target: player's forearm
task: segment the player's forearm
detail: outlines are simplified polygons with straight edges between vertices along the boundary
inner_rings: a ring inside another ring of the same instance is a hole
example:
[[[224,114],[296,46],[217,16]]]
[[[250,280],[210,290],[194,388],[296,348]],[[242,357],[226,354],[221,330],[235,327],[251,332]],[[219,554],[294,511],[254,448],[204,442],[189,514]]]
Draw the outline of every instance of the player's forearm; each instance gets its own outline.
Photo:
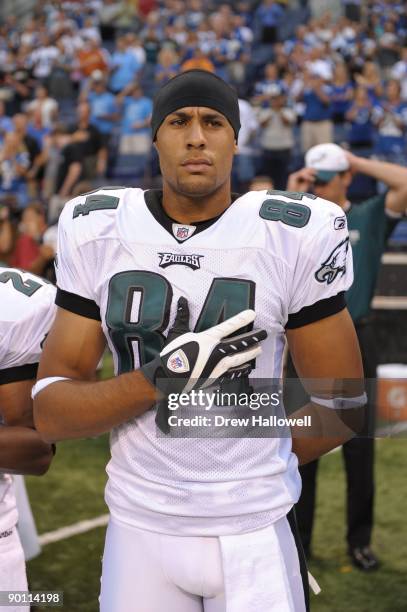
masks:
[[[103,175],[105,174],[107,166],[108,158],[108,151],[106,147],[104,147],[99,150],[97,154],[97,158],[96,169],[98,174]]]
[[[13,233],[11,223],[7,220],[0,222],[0,255],[7,254],[11,250],[13,242]]]
[[[385,183],[390,189],[405,189],[407,181],[407,168],[396,164],[385,162],[359,157],[357,157],[353,169],[361,173],[365,174]]]
[[[42,254],[39,254],[30,264],[26,266],[26,270],[31,273],[40,275],[43,274],[44,270],[45,267],[49,260],[50,259],[44,258]]]
[[[43,441],[36,430],[26,427],[12,427],[4,426],[0,428],[0,472],[7,473],[35,475],[42,475],[47,471],[52,459],[53,454],[51,445]]]
[[[299,465],[303,465],[313,461],[333,449],[345,443],[350,437],[345,439],[341,438],[336,439],[332,438],[328,439],[324,438],[293,438],[292,443],[292,452],[296,454],[298,459]]]
[[[51,384],[38,393],[34,401],[34,419],[36,427],[43,439],[48,442],[100,435],[125,422],[142,414],[153,406],[158,398],[156,389],[147,380],[139,370],[104,381],[97,382],[67,381],[61,381]]]
[[[70,164],[67,175],[62,186],[60,190],[59,195],[64,197],[70,195],[72,188],[76,182],[79,178],[82,170],[81,164],[78,162],[74,162]]]
[[[322,89],[316,88],[314,91],[315,93],[322,103],[326,105],[330,103],[330,97],[321,90]]]
[[[292,418],[303,418],[309,415],[310,427],[296,425],[291,427],[292,443],[292,450],[297,455],[300,466],[314,460],[322,455],[343,444],[354,436],[363,424],[363,407],[359,410],[348,410],[338,411],[310,403],[289,416]]]

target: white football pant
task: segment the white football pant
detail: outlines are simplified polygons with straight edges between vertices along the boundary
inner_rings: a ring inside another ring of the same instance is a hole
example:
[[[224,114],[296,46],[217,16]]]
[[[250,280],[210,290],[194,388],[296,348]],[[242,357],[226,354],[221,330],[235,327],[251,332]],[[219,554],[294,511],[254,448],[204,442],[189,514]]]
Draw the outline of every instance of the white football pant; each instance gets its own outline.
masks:
[[[139,529],[111,519],[107,529],[101,583],[100,612],[253,612],[305,612],[306,608],[297,547],[287,518],[284,517],[275,523],[258,531],[236,536],[208,537],[173,536]]]
[[[0,591],[28,591],[26,573],[24,553],[16,526],[0,534]],[[27,612],[28,606],[8,606],[3,608],[9,612]]]

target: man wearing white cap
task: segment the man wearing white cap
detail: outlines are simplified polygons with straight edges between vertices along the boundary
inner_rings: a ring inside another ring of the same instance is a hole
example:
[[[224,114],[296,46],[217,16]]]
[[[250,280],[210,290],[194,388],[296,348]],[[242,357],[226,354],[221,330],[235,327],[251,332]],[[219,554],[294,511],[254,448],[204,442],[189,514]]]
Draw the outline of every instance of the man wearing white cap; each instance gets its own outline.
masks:
[[[347,224],[353,253],[354,271],[354,282],[346,295],[347,305],[355,325],[361,349],[366,379],[374,379],[376,375],[377,358],[370,316],[370,303],[374,294],[382,254],[392,230],[407,208],[407,168],[397,165],[355,156],[335,144],[327,143],[312,147],[305,156],[306,167],[290,175],[287,190],[309,192],[339,205],[345,213],[334,220],[338,229]],[[374,437],[372,428],[374,416],[374,404],[370,411],[370,425],[362,437],[355,438],[344,444],[343,449],[347,480],[347,535],[348,551],[355,566],[365,571],[376,569],[379,563],[370,547],[373,518],[374,485],[373,476],[374,452]],[[300,468],[303,484],[301,497],[297,505],[298,521],[305,550],[309,556],[314,515],[317,460]],[[346,194],[355,173],[362,173],[384,183],[388,190],[353,207]]]

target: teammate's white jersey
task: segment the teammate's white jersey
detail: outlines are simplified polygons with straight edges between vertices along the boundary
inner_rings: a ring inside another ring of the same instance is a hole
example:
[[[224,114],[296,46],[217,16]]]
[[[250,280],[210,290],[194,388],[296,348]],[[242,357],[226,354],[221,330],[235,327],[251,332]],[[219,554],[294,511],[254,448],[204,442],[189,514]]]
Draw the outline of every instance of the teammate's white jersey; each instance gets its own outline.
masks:
[[[163,213],[157,192],[128,188],[110,188],[76,198],[66,204],[59,222],[57,281],[57,305],[82,315],[100,320],[114,358],[116,373],[126,372],[151,359],[163,345],[165,334],[174,319],[178,297],[186,296],[191,312],[191,329],[203,330],[249,307],[257,312],[255,327],[267,329],[268,335],[252,377],[277,378],[281,377],[285,327],[298,327],[335,313],[344,307],[343,293],[352,283],[352,264],[345,216],[338,206],[312,196],[274,192],[251,192],[237,199],[217,220],[189,226],[171,222]],[[112,433],[106,499],[113,517],[137,527],[160,532],[190,535],[227,535],[258,529],[283,517],[299,497],[300,485],[296,456],[292,453],[290,438],[270,438],[184,439],[156,436],[155,409],[150,411],[116,428]]]
[[[56,309],[54,302],[56,291],[55,287],[33,274],[12,268],[0,268],[0,384],[5,384],[22,380],[35,379],[37,367],[42,349],[41,345],[50,328],[55,315]],[[17,521],[17,509],[12,484],[12,476],[0,474],[0,534],[14,526]],[[1,405],[0,407],[0,425],[1,423]]]

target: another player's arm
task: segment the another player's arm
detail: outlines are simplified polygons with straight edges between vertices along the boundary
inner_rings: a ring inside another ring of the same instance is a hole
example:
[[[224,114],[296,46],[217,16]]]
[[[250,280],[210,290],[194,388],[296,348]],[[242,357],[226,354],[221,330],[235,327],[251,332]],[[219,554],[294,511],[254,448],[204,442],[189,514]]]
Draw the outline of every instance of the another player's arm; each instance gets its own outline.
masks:
[[[338,396],[353,398],[362,396],[364,392],[363,369],[359,345],[353,323],[346,308],[334,315],[324,318],[316,322],[293,329],[288,329],[286,333],[290,350],[296,370],[310,396],[322,393],[326,398]],[[292,427],[293,450],[297,455],[301,465],[309,462],[352,438],[363,420],[363,408],[338,411],[314,403],[310,403],[289,416],[296,417],[311,416],[312,427],[306,431],[304,427]]]
[[[82,170],[82,166],[81,162],[77,161],[72,161],[68,167],[68,171],[65,177],[62,187],[61,187],[58,196],[65,197],[70,195],[73,187],[76,182],[79,178],[81,174]]]
[[[385,206],[386,210],[396,214],[402,214],[407,212],[407,168],[400,165],[361,157],[345,152],[350,164],[350,169],[356,173],[361,173],[372,177],[377,180],[382,182],[388,187],[388,191],[386,195]]]
[[[57,376],[72,379],[51,384],[37,395],[34,401],[34,418],[36,427],[44,439],[50,442],[66,439],[95,436],[109,431],[114,427],[141,414],[153,406],[157,399],[157,391],[146,379],[140,371],[134,371],[105,381],[89,382],[103,353],[105,346],[105,338],[99,321],[81,316],[58,307],[56,318],[45,344],[38,372],[38,379]]]
[[[36,430],[27,427],[11,426],[0,426],[0,473],[24,474],[29,475],[42,475],[46,473],[50,465],[53,455],[52,449],[51,445],[43,441],[39,434]]]
[[[0,426],[0,472],[20,474],[42,475],[48,470],[53,454],[51,445],[43,441],[37,431],[33,430],[32,404],[30,393],[35,380],[24,380],[0,385],[0,412],[4,425]]]
[[[8,426],[13,426],[34,427],[33,416],[33,410],[31,396],[31,389],[35,382],[34,378],[26,380],[22,380],[5,384],[0,384],[0,411],[4,424]]]

